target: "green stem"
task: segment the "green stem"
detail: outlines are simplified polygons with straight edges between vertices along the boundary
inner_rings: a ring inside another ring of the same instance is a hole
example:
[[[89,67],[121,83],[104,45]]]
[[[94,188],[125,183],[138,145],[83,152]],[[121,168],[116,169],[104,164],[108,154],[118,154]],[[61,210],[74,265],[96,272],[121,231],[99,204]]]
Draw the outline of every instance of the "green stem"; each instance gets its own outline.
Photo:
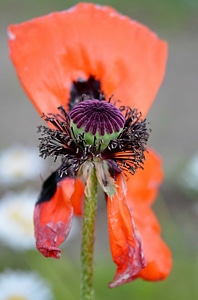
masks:
[[[82,236],[81,253],[81,300],[94,300],[95,298],[94,294],[93,273],[94,251],[94,244],[95,222],[97,202],[97,180],[95,166],[91,171],[90,176],[88,181],[89,187],[87,187],[88,193],[85,192],[83,220]]]

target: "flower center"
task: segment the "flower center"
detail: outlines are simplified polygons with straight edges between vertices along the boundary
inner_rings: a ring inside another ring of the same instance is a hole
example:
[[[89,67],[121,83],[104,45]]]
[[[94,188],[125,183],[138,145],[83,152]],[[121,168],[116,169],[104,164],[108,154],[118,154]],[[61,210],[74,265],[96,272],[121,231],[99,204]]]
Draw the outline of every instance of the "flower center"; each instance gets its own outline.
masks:
[[[44,121],[49,122],[52,127],[40,126],[39,129],[41,135],[39,148],[41,157],[45,158],[49,156],[54,156],[55,162],[58,157],[62,157],[62,163],[59,169],[51,175],[44,184],[44,189],[41,196],[42,201],[48,201],[56,190],[57,183],[65,176],[76,177],[85,162],[92,162],[92,166],[89,169],[95,164],[102,175],[100,181],[104,183],[103,186],[110,186],[106,179],[109,175],[113,177],[123,170],[135,174],[136,170],[143,167],[145,157],[144,153],[149,135],[146,119],[142,119],[142,114],[136,109],[132,109],[129,107],[122,106],[118,109],[112,103],[101,100],[82,100],[72,110],[69,115],[62,106],[58,108],[59,114],[53,114],[43,115]]]
[[[7,299],[9,300],[25,300],[27,299],[22,296],[12,296]]]
[[[18,209],[17,209],[14,207],[10,212],[10,217],[11,219],[15,224],[16,225],[20,226],[20,229],[23,230],[24,234],[28,235],[32,235],[33,233],[33,224],[29,218],[25,217],[25,215],[22,215],[21,211]]]
[[[93,99],[95,100],[86,100],[78,104],[74,107],[70,113],[70,125],[72,129],[75,138],[80,134],[84,134],[84,138],[86,143],[92,145],[99,144],[102,149],[106,148],[106,147],[111,140],[117,138],[123,129],[125,123],[125,119],[121,111],[109,102]]]

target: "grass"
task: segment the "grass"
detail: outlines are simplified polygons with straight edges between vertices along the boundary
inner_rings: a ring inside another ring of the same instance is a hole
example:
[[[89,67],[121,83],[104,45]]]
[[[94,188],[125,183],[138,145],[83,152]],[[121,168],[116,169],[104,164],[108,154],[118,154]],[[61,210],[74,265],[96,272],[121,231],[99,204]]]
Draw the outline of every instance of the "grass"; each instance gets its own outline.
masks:
[[[196,283],[196,280],[198,272],[198,258],[179,253],[179,257],[175,257],[173,270],[169,278],[164,281],[155,283],[151,282],[146,282],[139,279],[131,283],[110,290],[107,286],[108,282],[112,280],[115,269],[111,261],[99,260],[98,257],[95,267],[95,280],[96,300],[102,300],[106,299],[111,300],[119,300],[123,297],[125,300],[138,299],[151,300],[155,299],[166,300],[166,299],[173,300],[177,299],[184,300],[196,299],[196,295],[198,294],[198,287]],[[75,300],[79,298],[79,268],[68,260],[65,255],[60,261],[48,260],[33,252],[30,254],[25,254],[27,263],[26,269],[32,269],[40,273],[44,277],[50,281],[54,294],[56,300],[63,299]],[[9,263],[9,259],[3,263],[8,267]],[[1,268],[3,267],[1,261]]]

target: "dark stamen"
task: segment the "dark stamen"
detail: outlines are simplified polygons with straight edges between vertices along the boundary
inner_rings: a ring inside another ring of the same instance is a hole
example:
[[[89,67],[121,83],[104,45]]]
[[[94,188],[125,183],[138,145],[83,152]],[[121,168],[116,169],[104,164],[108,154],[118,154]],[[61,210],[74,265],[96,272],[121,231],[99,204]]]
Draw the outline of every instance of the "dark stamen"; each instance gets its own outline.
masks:
[[[149,135],[146,119],[142,119],[142,115],[138,110],[123,106],[118,109],[111,103],[100,100],[86,100],[77,105],[76,112],[74,108],[70,114],[77,123],[86,120],[87,124],[87,130],[93,132],[97,131],[101,134],[102,138],[98,140],[95,136],[91,144],[87,143],[85,130],[83,129],[82,133],[76,134],[73,131],[73,127],[70,127],[70,116],[66,112],[63,107],[59,107],[59,114],[53,114],[43,115],[44,120],[50,124],[50,128],[45,126],[40,126],[39,131],[41,135],[39,149],[41,157],[45,158],[49,156],[53,156],[55,160],[61,156],[62,163],[57,172],[58,177],[54,181],[54,177],[50,177],[50,180],[46,182],[41,200],[46,201],[49,196],[53,194],[56,188],[56,184],[62,177],[67,176],[76,177],[82,164],[89,160],[93,161],[106,160],[108,165],[110,174],[114,177],[118,173],[123,170],[134,174],[138,168],[143,168],[145,157],[146,146]],[[102,136],[103,132],[105,133],[118,130],[120,128],[120,131],[117,131],[117,136],[111,138],[106,143],[104,148],[104,140],[106,135]],[[48,189],[50,184],[52,184],[52,188]],[[92,105],[88,105],[90,101]],[[122,126],[117,129],[120,124]],[[54,182],[50,181],[53,178]]]
[[[144,152],[146,150],[146,146],[149,136],[149,131],[147,125],[146,119],[141,120],[142,115],[138,110],[123,106],[119,108],[126,117],[125,125],[123,130],[120,134],[117,139],[112,140],[102,154],[102,157],[107,160],[110,159],[117,163],[120,168],[124,170],[128,171],[132,174],[134,174],[138,168],[143,168],[144,161],[145,157]]]
[[[96,99],[100,99],[101,97],[101,85],[99,80],[97,80],[92,76],[91,76],[87,79],[89,80],[78,79],[78,80],[73,82],[70,90],[69,109],[70,112],[73,108],[77,104],[82,101],[83,101],[82,95],[85,94],[86,94],[87,98]]]

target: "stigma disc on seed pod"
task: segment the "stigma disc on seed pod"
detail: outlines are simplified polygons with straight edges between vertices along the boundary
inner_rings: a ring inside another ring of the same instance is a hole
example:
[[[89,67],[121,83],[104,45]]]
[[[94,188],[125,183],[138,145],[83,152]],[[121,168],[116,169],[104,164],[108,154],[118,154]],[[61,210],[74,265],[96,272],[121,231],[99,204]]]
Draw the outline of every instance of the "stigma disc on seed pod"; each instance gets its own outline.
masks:
[[[70,113],[70,125],[75,136],[84,134],[84,139],[87,144],[99,146],[100,144],[100,149],[103,150],[106,148],[111,140],[117,138],[123,129],[125,121],[125,119],[121,111],[114,105],[108,102],[101,100],[95,100],[86,100],[81,102],[74,107]]]

